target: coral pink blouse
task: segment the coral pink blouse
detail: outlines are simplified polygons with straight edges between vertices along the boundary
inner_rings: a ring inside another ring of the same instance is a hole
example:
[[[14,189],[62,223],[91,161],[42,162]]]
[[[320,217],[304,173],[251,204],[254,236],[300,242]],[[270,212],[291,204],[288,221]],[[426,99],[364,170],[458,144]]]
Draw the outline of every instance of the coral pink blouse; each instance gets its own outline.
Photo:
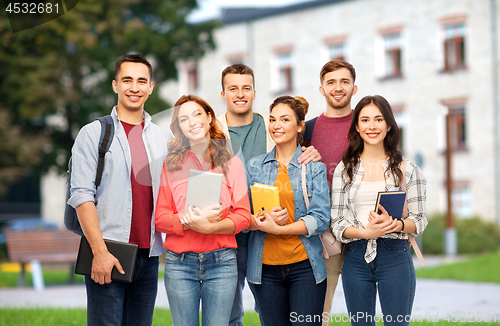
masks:
[[[212,251],[224,248],[237,248],[236,240],[234,235],[248,228],[250,224],[250,212],[245,173],[241,160],[234,155],[227,163],[227,179],[223,177],[220,200],[223,208],[222,219],[227,218],[231,219],[235,225],[235,233],[231,235],[215,234],[202,234],[189,229],[184,231],[179,216],[183,216],[186,197],[189,170],[192,169],[219,173],[223,172],[211,169],[211,163],[206,161],[200,162],[193,152],[188,151],[181,169],[176,171],[168,171],[164,165],[162,173],[155,218],[156,231],[166,233],[166,239],[164,243],[164,247],[176,253],[191,252],[199,253]]]

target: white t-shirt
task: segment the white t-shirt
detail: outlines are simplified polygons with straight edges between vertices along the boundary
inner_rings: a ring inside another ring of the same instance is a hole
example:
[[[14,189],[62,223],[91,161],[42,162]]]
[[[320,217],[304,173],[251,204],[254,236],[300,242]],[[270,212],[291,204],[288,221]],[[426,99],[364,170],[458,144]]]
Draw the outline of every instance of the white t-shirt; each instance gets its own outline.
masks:
[[[368,182],[362,181],[355,193],[354,198],[354,209],[356,213],[358,219],[365,228],[368,223],[368,219],[370,211],[374,211],[378,192],[385,191],[385,180],[380,181]]]

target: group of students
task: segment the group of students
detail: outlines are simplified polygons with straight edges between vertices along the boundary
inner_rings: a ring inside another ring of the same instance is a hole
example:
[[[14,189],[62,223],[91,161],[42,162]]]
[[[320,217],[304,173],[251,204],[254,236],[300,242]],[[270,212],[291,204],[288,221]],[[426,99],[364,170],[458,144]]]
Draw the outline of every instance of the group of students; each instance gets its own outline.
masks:
[[[246,278],[255,299],[255,307],[262,325],[327,325],[337,282],[341,272],[347,307],[352,325],[375,325],[375,298],[378,291],[385,324],[405,325],[409,323],[415,291],[415,275],[407,235],[419,236],[426,227],[425,196],[425,179],[417,166],[403,160],[398,148],[399,130],[388,102],[381,96],[366,96],[351,110],[351,98],[357,91],[354,66],[344,61],[334,60],[326,63],[321,70],[319,91],[326,98],[326,112],[306,123],[307,102],[301,97],[280,96],[271,103],[268,117],[253,111],[255,84],[253,70],[242,64],[229,66],[222,73],[222,98],[226,103],[226,112],[217,119],[213,109],[205,100],[193,95],[182,95],[174,105],[169,134],[153,124],[143,107],[153,89],[151,65],[139,55],[129,55],[117,62],[113,85],[119,101],[112,113],[117,127],[116,136],[120,141],[110,147],[111,168],[104,171],[103,179],[120,178],[125,185],[125,173],[129,172],[129,184],[116,191],[83,183],[83,178],[72,179],[70,204],[76,208],[84,232],[94,252],[92,275],[86,278],[89,325],[151,325],[157,289],[151,289],[154,266],[158,269],[159,233],[165,233],[165,286],[174,325],[199,325],[200,300],[202,325],[242,325],[243,310],[242,293]],[[207,207],[185,206],[189,175],[191,169],[223,174],[220,201]],[[112,267],[122,270],[119,262],[102,247],[102,238],[138,243],[142,260],[130,285],[110,281]],[[93,171],[98,154],[90,153],[98,141],[95,122],[84,127],[77,137],[73,149],[74,171]],[[377,192],[402,189],[407,191],[408,215],[399,220],[393,218],[381,207],[381,215],[373,211]],[[250,186],[255,183],[278,186],[280,205],[269,210],[253,210]],[[345,244],[342,254],[324,259],[320,236],[330,227],[337,239]],[[106,301],[110,296],[116,304],[112,310]],[[129,132],[126,123],[133,126]]]

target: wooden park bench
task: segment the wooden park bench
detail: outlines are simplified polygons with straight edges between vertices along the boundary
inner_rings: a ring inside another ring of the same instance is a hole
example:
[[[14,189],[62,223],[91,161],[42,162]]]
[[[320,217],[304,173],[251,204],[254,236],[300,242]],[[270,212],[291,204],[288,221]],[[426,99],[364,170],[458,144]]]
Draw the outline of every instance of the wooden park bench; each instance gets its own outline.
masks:
[[[61,262],[68,263],[70,268],[69,283],[74,282],[74,266],[76,261],[80,240],[79,236],[65,229],[51,229],[19,230],[5,229],[7,248],[8,254],[11,262],[16,262],[21,264],[21,271],[18,286],[25,286],[26,269],[25,264],[31,264],[31,272],[35,289],[40,290],[44,288],[43,276],[41,268],[41,263],[48,262]]]

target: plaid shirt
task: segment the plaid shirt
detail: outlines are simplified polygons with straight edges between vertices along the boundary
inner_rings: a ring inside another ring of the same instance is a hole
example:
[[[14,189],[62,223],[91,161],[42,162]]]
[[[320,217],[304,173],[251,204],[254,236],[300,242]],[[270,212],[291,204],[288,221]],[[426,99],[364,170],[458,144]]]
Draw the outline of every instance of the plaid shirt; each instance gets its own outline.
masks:
[[[351,226],[360,229],[364,229],[363,225],[357,217],[357,213],[354,209],[354,199],[355,193],[361,183],[365,170],[362,161],[354,168],[353,178],[353,182],[344,189],[343,172],[345,168],[343,162],[338,165],[334,173],[332,184],[331,201],[331,225],[333,232],[337,239],[344,243],[348,243],[360,239],[343,238],[343,233],[347,227]],[[421,234],[427,225],[426,210],[426,180],[418,167],[407,161],[405,173],[406,177],[407,200],[409,216],[403,219],[407,218],[413,221],[416,226],[416,232],[411,234],[416,237]],[[385,172],[385,191],[391,191],[400,190],[400,187],[396,187],[394,179],[388,169],[389,163],[387,160],[383,165]],[[376,258],[377,246],[376,239],[369,239],[365,255],[365,260],[368,264]],[[408,234],[399,232],[386,234],[381,238],[402,239],[408,239]]]

